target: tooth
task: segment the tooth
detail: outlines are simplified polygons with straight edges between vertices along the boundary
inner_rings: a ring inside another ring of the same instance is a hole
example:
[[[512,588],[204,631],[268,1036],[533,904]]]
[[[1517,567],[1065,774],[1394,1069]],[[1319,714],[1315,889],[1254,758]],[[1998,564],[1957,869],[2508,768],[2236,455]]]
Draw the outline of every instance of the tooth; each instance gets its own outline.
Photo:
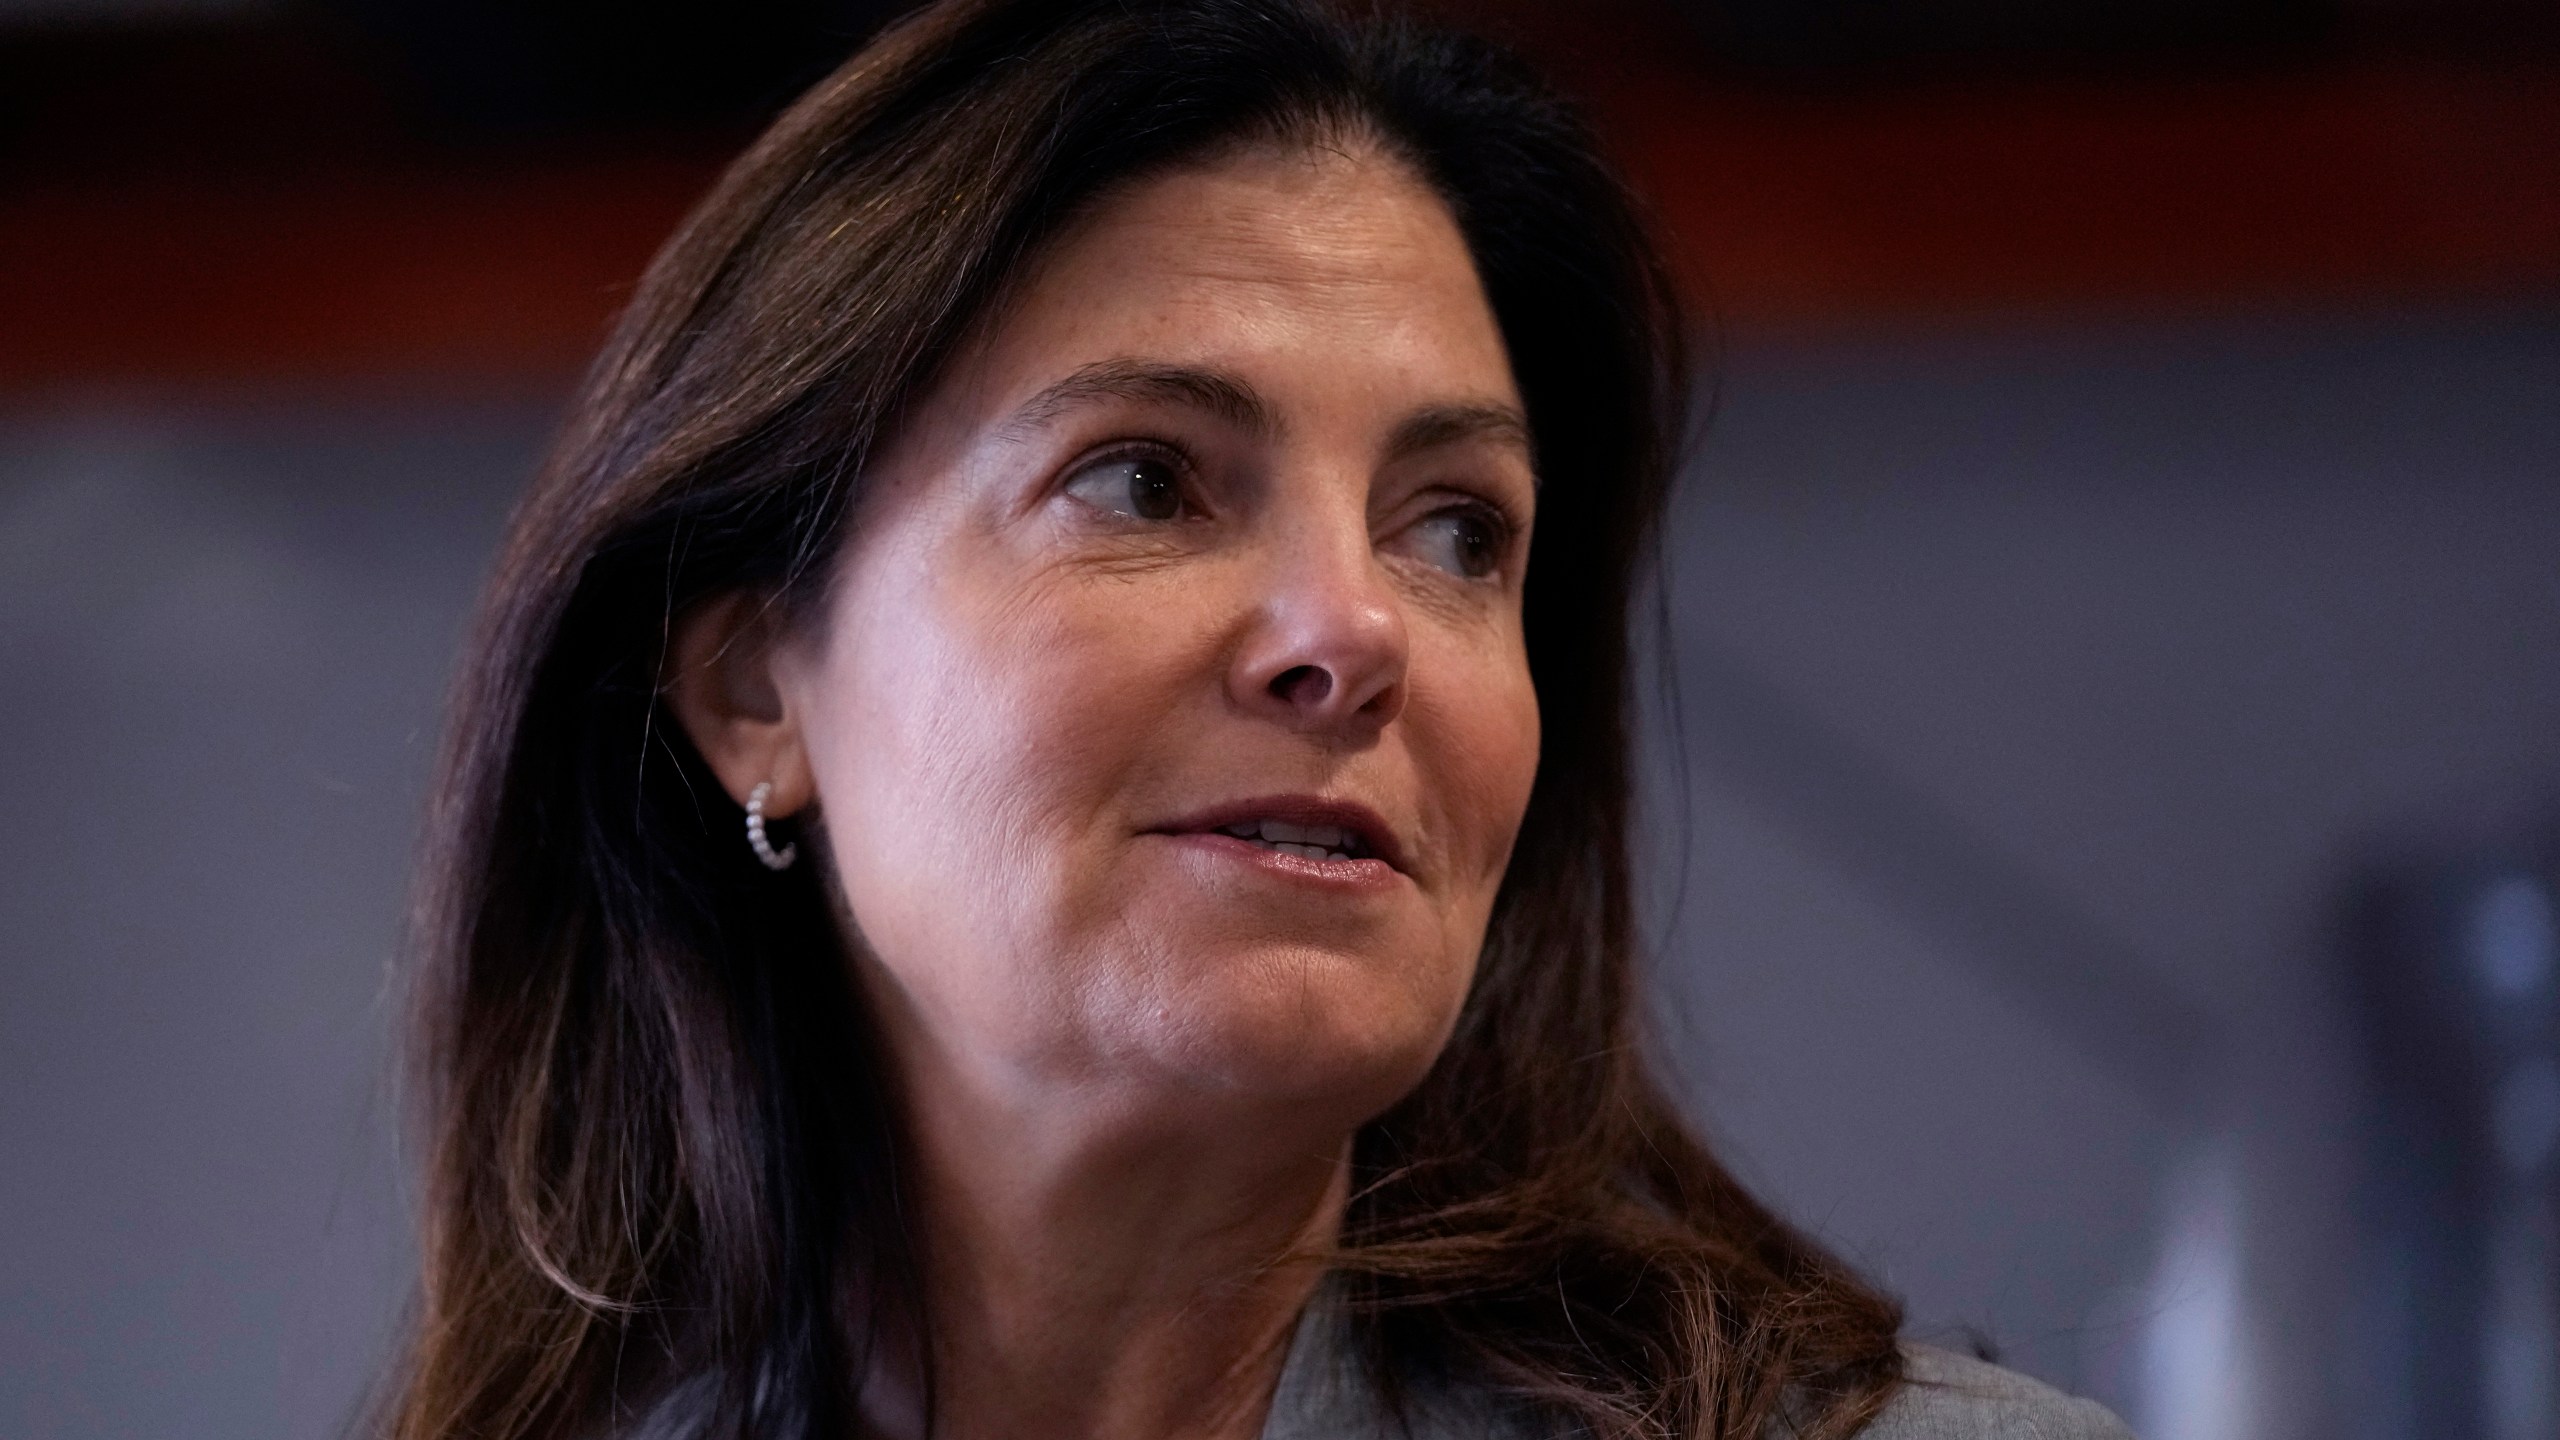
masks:
[[[1338,850],[1347,848],[1351,842],[1349,833],[1341,827],[1300,825],[1268,819],[1259,825],[1260,838],[1273,842],[1309,845]]]

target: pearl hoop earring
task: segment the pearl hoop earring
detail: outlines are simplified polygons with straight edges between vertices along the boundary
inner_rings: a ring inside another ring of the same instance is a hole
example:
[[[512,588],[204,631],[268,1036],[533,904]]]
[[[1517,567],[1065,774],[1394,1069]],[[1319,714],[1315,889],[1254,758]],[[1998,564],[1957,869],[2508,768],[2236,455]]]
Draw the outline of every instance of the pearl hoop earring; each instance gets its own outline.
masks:
[[[748,844],[760,862],[770,870],[778,872],[788,869],[797,859],[797,843],[786,844],[778,851],[771,846],[767,834],[764,810],[773,787],[770,781],[757,783],[746,802],[745,826]]]

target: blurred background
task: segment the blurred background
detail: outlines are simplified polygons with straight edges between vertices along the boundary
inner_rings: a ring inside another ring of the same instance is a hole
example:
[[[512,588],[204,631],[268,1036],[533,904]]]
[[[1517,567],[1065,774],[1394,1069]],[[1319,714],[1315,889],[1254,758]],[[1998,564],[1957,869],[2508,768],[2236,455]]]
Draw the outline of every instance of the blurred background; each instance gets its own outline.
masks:
[[[1646,797],[1665,1052],[1738,1167],[1909,1300],[1913,1330],[2106,1400],[2153,1440],[2560,1440],[2560,6],[2538,0],[1501,0],[1458,12],[1518,41],[1581,95],[1659,213],[1713,356],[1706,429],[1661,563]],[[392,1045],[404,871],[458,625],[570,383],[654,247],[729,154],[894,6],[508,0],[0,0],[0,808],[0,1131],[0,1436],[328,1437],[343,1428],[401,1323],[413,1254]]]

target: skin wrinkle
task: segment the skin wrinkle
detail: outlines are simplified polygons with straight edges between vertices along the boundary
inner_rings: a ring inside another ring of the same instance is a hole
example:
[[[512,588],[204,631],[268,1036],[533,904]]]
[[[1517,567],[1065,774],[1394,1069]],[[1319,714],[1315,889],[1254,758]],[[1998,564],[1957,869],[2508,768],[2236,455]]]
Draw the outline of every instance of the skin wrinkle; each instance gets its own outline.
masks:
[[[672,698],[703,755],[736,794],[777,775],[773,814],[819,805],[853,959],[912,1110],[943,1436],[1253,1436],[1312,1273],[1273,1262],[1330,1244],[1346,1201],[1351,1134],[1419,1083],[1456,1023],[1537,767],[1539,729],[1519,606],[1537,487],[1516,385],[1466,248],[1442,201],[1398,162],[1358,148],[1243,150],[1118,192],[1059,241],[874,458],[822,616],[753,656],[698,635],[691,650],[760,671],[743,687],[686,682]],[[1321,887],[1159,828],[1205,807],[1284,792],[1365,803],[1397,832],[1405,869],[1364,890]],[[1186,511],[1166,521],[1099,508],[1065,483],[1139,440],[1178,454]],[[1432,524],[1461,512],[1505,517],[1489,574],[1460,570]],[[881,1433],[910,1434],[916,1409],[894,1365],[865,1386]],[[701,704],[727,689],[779,697],[779,720]],[[1313,670],[1325,686],[1274,688],[1279,677]]]
[[[1186,402],[1260,439],[1275,435],[1283,424],[1271,407],[1244,379],[1207,367],[1155,365],[1125,357],[1089,364],[1025,402],[995,433],[1004,440],[1026,439],[1077,407],[1110,400]],[[1514,446],[1526,457],[1534,453],[1528,422],[1517,407],[1496,401],[1433,406],[1400,423],[1384,451],[1389,461],[1479,437]]]

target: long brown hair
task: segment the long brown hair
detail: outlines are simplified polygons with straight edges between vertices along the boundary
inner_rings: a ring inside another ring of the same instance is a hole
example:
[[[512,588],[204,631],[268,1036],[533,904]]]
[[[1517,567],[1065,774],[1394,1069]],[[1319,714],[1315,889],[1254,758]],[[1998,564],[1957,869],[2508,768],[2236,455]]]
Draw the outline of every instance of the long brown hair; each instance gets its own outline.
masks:
[[[1629,849],[1629,596],[1685,423],[1682,330],[1661,262],[1584,127],[1516,61],[1484,43],[1306,0],[945,0],[892,29],[791,108],[728,172],[652,265],[514,524],[461,676],[420,892],[420,1059],[433,1146],[420,1326],[385,1418],[399,1440],[554,1440],[605,1433],[680,1386],[706,1434],[820,1438],[850,1434],[868,1346],[923,1333],[896,1099],[855,992],[820,882],[755,864],[730,803],[662,711],[658,676],[672,617],[703,597],[744,590],[804,608],[827,576],[866,459],[1043,241],[1106,189],[1231,144],[1358,135],[1409,162],[1450,204],[1474,256],[1532,422],[1543,489],[1525,599],[1527,645],[1546,735],[1536,783],[1471,994],[1444,1056],[1415,1093],[1363,1131],[1340,1256],[1363,1345],[1380,1377],[1437,1372],[1496,1389],[1595,1436],[1759,1438],[1777,1424],[1838,1438],[1870,1419],[1898,1378],[1895,1308],[1747,1194],[1684,1125],[1639,1048]]]

